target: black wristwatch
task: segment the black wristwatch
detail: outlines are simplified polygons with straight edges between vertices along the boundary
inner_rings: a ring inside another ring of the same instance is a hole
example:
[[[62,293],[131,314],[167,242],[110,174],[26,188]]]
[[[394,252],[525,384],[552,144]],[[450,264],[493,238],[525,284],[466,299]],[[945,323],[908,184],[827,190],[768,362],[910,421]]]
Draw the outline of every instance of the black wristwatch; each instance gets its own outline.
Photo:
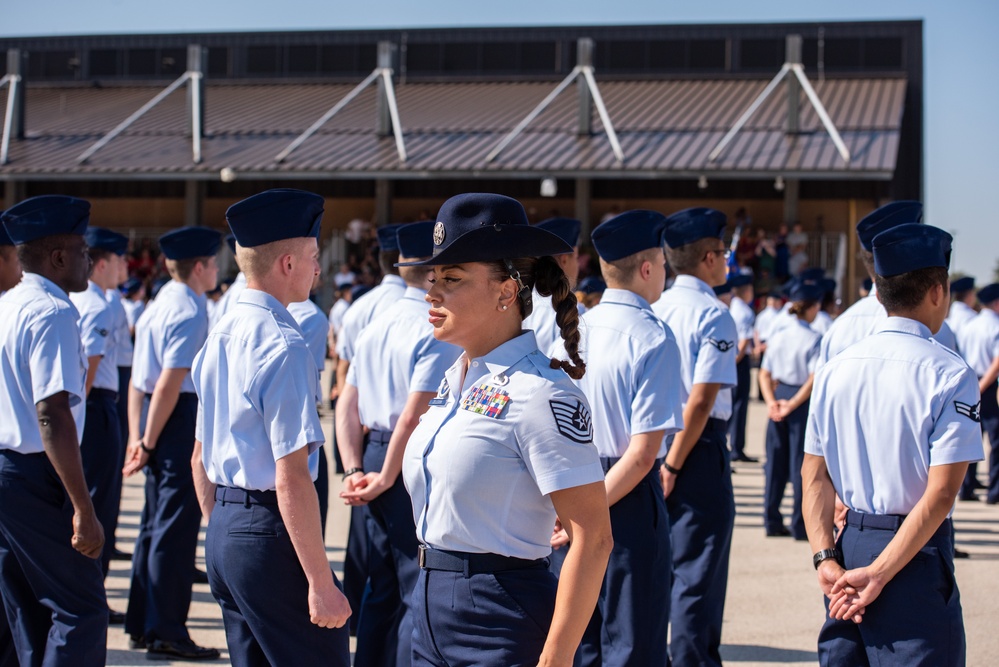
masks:
[[[816,571],[821,563],[822,562],[829,559],[833,559],[842,566],[842,553],[837,547],[832,549],[823,549],[813,555],[813,565]]]
[[[347,470],[343,473],[343,479],[357,473],[364,473],[364,469],[359,467],[355,467]]]

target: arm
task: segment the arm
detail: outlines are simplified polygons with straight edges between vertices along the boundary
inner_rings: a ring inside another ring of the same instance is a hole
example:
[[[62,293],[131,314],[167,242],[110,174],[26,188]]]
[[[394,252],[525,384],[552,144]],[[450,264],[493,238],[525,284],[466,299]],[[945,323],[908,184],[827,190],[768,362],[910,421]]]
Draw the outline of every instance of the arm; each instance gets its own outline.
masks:
[[[151,454],[147,450],[154,450],[164,427],[176,406],[180,393],[181,386],[190,369],[185,368],[164,369],[158,379],[151,397],[146,422],[145,432],[141,438],[135,438],[129,445],[126,455],[125,475],[131,475],[145,466]],[[131,423],[132,403],[131,394],[129,408]],[[141,397],[138,409],[141,415]],[[134,432],[138,434],[138,424]]]
[[[44,450],[63,485],[74,509],[72,547],[89,558],[99,558],[104,542],[103,529],[96,516],[84,475],[75,423],[70,409],[68,392],[59,392],[36,403],[36,411]]]
[[[721,386],[720,383],[697,383],[692,386],[688,401],[683,410],[683,421],[685,428],[676,434],[666,458],[669,465],[676,470],[681,470],[684,462],[703,432]],[[677,477],[663,466],[661,474],[665,497],[669,497]]]
[[[979,381],[979,390],[981,394],[984,394],[991,384],[995,382],[999,376],[999,356],[994,358],[992,363],[987,371]]]
[[[750,339],[740,339],[737,348],[736,363],[740,363],[745,356],[746,356],[749,345],[751,341]]]
[[[380,472],[367,472],[355,490],[345,492],[341,495],[348,501],[356,500],[361,505],[372,501],[393,485],[401,472],[405,448],[412,433],[418,425],[421,417],[429,408],[429,401],[435,397],[436,392],[414,392],[409,394],[406,405],[398,420],[387,449],[385,460]]]
[[[356,387],[344,381],[335,412],[336,430],[336,442],[343,466],[345,470],[359,469],[363,468],[363,427],[360,421],[358,409],[358,395]],[[345,504],[361,504],[344,495],[354,491],[363,478],[363,473],[357,472],[344,478],[344,490],[340,494],[345,500]]]
[[[585,629],[591,618],[603,581],[607,562],[613,546],[613,540],[604,483],[598,482],[553,492],[551,498],[557,513],[572,542],[561,571],[552,623],[538,664],[545,667],[558,665],[568,667],[572,661]]]
[[[335,584],[326,553],[321,532],[318,497],[308,467],[309,447],[304,447],[276,461],[276,490],[279,510],[300,563],[309,583],[308,601],[310,618],[313,623],[324,628],[338,628],[343,626],[351,614],[348,602]]]
[[[88,367],[85,382],[85,391],[88,396],[95,380],[99,364],[103,357],[103,355],[88,356]]]
[[[204,519],[209,521],[215,502],[215,491],[216,485],[209,480],[207,474],[203,461],[203,446],[201,441],[196,439],[194,445],[194,451],[192,457],[192,471],[195,489]]]
[[[347,374],[349,369],[350,363],[341,357],[338,356],[336,370],[336,385],[342,393],[347,384]]]
[[[791,398],[785,401],[779,402],[779,412],[782,417],[786,417],[803,404],[810,398],[814,381],[814,374],[810,374],[807,380]]]
[[[814,553],[827,549],[833,549],[836,545],[833,526],[837,497],[823,457],[805,453],[802,464],[802,510],[810,546]],[[817,572],[820,587],[826,596],[832,598],[832,587],[845,571],[839,563],[831,559],[822,562]]]
[[[633,435],[624,454],[618,462],[610,468],[605,479],[606,492],[608,505],[613,505],[633,490],[642,479],[647,475],[653,466],[663,440],[664,431],[659,430],[650,432]]]
[[[833,595],[842,592],[846,593],[834,600],[828,613],[838,619],[853,617],[877,599],[884,587],[902,568],[906,566],[939,528],[953,507],[958,491],[967,471],[968,464],[964,462],[929,467],[926,490],[888,545],[871,565],[847,571],[841,575],[832,588]]]
[[[758,377],[760,391],[768,409],[768,418],[776,422],[780,422],[783,418],[779,413],[777,401],[774,392],[774,385],[772,377],[769,371],[764,368],[759,368],[759,379]]]

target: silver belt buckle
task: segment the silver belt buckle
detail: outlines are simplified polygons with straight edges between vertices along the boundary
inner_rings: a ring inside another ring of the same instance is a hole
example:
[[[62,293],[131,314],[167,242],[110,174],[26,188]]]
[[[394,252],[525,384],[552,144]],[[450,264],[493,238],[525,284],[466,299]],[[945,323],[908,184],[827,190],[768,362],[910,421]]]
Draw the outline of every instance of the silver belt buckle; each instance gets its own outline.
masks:
[[[418,563],[420,568],[423,569],[425,568],[426,560],[426,546],[421,544],[418,548]]]

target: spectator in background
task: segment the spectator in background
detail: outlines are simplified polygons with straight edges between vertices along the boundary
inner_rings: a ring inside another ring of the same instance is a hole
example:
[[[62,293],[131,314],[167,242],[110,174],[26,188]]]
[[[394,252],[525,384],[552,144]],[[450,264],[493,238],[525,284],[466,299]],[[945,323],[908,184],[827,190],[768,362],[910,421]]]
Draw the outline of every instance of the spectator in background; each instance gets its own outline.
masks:
[[[342,290],[342,286],[346,285],[348,287],[354,284],[357,278],[356,274],[352,271],[350,266],[346,262],[341,264],[337,272],[333,277],[333,282],[337,287],[338,290]]]
[[[775,264],[774,275],[780,283],[786,282],[789,277],[789,269],[788,267],[790,254],[787,242],[788,229],[786,224],[782,224],[779,228],[778,232],[774,240],[775,248]]]
[[[773,276],[776,266],[776,257],[777,253],[774,241],[770,239],[765,231],[760,228],[756,236],[756,241],[754,251],[755,258],[754,273],[759,274],[764,271]]]

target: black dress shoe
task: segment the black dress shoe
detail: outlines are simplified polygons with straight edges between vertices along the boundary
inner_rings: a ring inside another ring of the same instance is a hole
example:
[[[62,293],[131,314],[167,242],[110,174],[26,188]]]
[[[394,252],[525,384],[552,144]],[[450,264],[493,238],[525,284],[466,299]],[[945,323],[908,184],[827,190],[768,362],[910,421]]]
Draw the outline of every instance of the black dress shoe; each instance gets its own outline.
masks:
[[[128,645],[129,649],[134,650],[145,650],[147,647],[144,637],[141,635],[129,635]]]
[[[125,621],[125,614],[114,610],[109,608],[108,614],[109,616],[109,625],[123,625]]]
[[[961,559],[966,559],[970,558],[970,553],[956,548],[954,550],[954,558]]]
[[[791,531],[787,528],[783,526],[778,527],[780,528],[770,529],[766,530],[766,537],[787,537],[791,536]]]
[[[973,493],[969,494],[960,494],[958,498],[960,502],[962,501],[969,502],[967,501],[977,502],[979,497]]]
[[[736,456],[731,459],[734,461],[749,463],[758,463],[759,459],[755,457],[751,457],[747,455],[743,454],[743,455]]]
[[[214,660],[220,658],[220,651],[214,648],[202,647],[190,640],[176,641],[154,640],[147,650],[147,659]]]
[[[196,568],[194,576],[194,583],[201,584],[208,584],[209,582],[207,572],[201,570]]]
[[[120,550],[116,548],[112,553],[110,557],[111,560],[124,561],[132,561],[132,554]]]

